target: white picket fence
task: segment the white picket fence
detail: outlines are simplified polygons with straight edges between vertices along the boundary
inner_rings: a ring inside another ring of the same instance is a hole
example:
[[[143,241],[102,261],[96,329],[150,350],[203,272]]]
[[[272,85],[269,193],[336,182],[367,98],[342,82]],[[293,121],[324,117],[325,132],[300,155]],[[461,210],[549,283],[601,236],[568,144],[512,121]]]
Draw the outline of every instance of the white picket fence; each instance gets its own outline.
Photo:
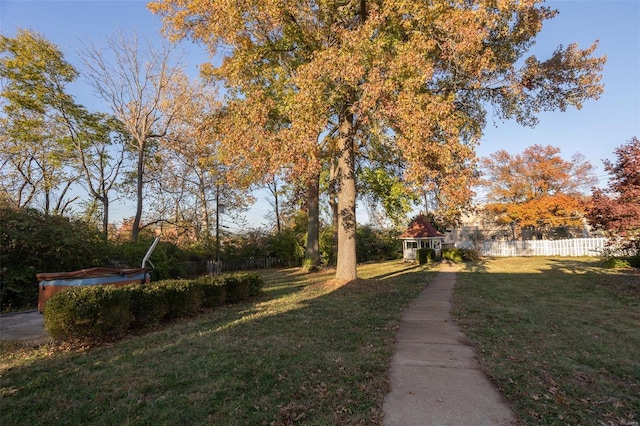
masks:
[[[536,256],[598,256],[605,246],[607,242],[607,238],[582,238],[580,239],[550,240],[499,241],[489,241],[478,244],[477,248],[481,256],[490,257]],[[472,248],[470,243],[463,248]]]

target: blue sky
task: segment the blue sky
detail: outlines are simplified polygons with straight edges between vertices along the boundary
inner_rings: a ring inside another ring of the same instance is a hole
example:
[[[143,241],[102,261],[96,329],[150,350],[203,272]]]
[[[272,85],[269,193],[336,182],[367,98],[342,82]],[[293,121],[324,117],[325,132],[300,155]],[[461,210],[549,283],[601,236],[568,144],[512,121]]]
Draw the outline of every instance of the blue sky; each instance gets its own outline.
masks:
[[[608,59],[603,73],[604,93],[599,100],[586,102],[582,109],[539,114],[540,122],[534,129],[523,127],[514,122],[489,122],[477,152],[479,156],[486,156],[503,148],[514,155],[534,144],[550,145],[560,148],[563,157],[568,159],[576,152],[583,154],[595,167],[601,186],[605,186],[608,178],[602,167],[602,159],[614,160],[613,150],[635,136],[640,137],[640,0],[562,0],[547,2],[550,7],[560,10],[559,15],[546,23],[532,51],[541,59],[548,58],[559,44],[566,45],[576,42],[584,49],[599,39],[598,56],[606,55]],[[58,0],[22,0],[18,1],[0,0],[0,30],[3,35],[13,36],[18,28],[36,29],[61,49],[70,63],[80,67],[76,52],[81,46],[80,39],[87,39],[98,46],[104,37],[112,35],[118,27],[126,31],[135,28],[141,33],[151,36],[160,36],[161,20],[146,9],[146,1],[132,0],[95,1],[91,0],[64,1]],[[208,53],[198,46],[185,41],[185,60],[195,76],[198,64],[208,60]],[[96,102],[89,89],[78,83],[73,89],[77,100],[92,109],[106,109]],[[257,206],[257,214],[266,214],[270,208]]]

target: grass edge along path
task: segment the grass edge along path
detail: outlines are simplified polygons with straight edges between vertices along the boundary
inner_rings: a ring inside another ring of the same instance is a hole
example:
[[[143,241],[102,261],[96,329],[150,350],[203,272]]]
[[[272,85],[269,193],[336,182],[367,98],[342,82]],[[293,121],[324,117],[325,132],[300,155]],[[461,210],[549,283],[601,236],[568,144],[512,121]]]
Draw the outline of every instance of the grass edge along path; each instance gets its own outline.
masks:
[[[596,258],[538,258],[498,258],[460,266],[454,296],[454,317],[478,352],[484,368],[519,416],[522,424],[539,425],[614,425],[637,426],[640,421],[640,273],[602,269]]]
[[[51,345],[32,349],[3,344],[0,368],[1,425],[25,424],[152,424],[289,425],[381,424],[382,404],[388,390],[387,371],[393,352],[395,336],[400,318],[408,303],[415,298],[435,274],[435,269],[394,261],[377,264],[366,264],[359,267],[361,279],[347,284],[332,280],[332,270],[307,275],[293,269],[265,272],[265,293],[252,302],[226,306],[139,336],[133,336],[117,343],[90,348],[67,348]]]

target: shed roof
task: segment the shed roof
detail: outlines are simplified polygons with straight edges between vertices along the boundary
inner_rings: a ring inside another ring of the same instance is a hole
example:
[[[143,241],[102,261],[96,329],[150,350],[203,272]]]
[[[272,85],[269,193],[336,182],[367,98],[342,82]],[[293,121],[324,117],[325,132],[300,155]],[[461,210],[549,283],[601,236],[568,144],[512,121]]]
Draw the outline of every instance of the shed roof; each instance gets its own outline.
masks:
[[[440,233],[429,221],[426,216],[420,215],[411,223],[406,231],[400,235],[400,239],[432,238],[440,237],[444,237],[444,234]]]

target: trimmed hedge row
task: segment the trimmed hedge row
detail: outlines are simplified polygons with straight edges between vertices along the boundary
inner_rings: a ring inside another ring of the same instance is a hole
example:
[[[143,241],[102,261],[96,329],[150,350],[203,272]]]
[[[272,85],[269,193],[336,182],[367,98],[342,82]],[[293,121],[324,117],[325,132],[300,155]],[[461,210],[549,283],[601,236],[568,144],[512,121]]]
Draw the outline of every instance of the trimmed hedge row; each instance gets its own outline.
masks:
[[[228,303],[235,303],[257,296],[261,291],[263,284],[261,277],[254,273],[199,277],[193,280],[167,280],[145,284],[134,284],[120,287],[112,286],[97,286],[76,287],[57,293],[47,301],[44,313],[44,326],[54,340],[77,340],[90,341],[113,340],[124,337],[129,330],[148,328],[169,320],[195,315],[203,308],[210,308]]]

